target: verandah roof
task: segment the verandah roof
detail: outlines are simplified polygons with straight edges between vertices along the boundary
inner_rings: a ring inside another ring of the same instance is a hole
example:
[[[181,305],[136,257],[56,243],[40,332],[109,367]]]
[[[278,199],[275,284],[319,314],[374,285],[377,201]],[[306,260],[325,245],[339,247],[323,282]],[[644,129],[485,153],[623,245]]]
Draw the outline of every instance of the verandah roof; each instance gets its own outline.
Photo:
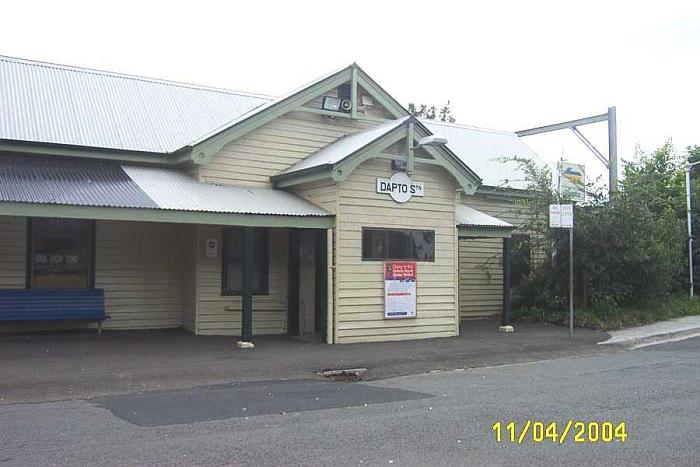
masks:
[[[456,209],[456,218],[460,236],[467,237],[510,237],[513,230],[516,229],[514,225],[465,205],[459,204]]]
[[[49,159],[9,155],[3,157],[0,166],[0,214],[36,213],[34,215],[47,215],[87,217],[88,212],[102,212],[101,218],[123,219],[126,212],[132,213],[133,220],[146,220],[237,225],[236,220],[245,221],[243,225],[256,225],[255,216],[295,218],[291,224],[305,226],[303,219],[316,219],[311,224],[330,225],[333,215],[290,192],[269,188],[216,185],[198,182],[185,173],[174,169],[128,165],[109,162]],[[109,208],[109,211],[91,211],[86,208]],[[267,219],[273,226],[277,222]]]

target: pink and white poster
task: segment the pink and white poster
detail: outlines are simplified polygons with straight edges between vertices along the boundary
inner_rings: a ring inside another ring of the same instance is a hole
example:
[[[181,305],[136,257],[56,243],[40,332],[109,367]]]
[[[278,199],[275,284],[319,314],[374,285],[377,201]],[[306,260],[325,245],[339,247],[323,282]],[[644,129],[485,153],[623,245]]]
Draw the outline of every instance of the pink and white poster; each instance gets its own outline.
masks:
[[[416,262],[400,261],[388,261],[384,263],[385,315],[385,319],[409,318],[416,318],[416,313],[417,270]]]

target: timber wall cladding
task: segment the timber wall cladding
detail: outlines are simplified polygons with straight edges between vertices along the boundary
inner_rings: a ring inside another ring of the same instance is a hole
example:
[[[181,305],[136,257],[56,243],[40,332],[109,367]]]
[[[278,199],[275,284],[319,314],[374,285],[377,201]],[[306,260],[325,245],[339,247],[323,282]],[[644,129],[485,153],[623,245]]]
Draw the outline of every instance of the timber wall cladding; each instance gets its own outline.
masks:
[[[198,255],[197,286],[197,334],[212,335],[228,335],[239,336],[241,332],[241,321],[242,305],[241,296],[222,296],[222,247],[223,227],[199,227],[197,251]],[[265,295],[253,295],[253,335],[280,334],[286,332],[288,251],[288,230],[272,228],[269,231],[269,293]],[[208,239],[219,240],[219,252],[217,257],[206,257],[205,244]]]
[[[501,238],[459,238],[459,307],[461,319],[478,318],[497,315],[502,312],[503,279],[502,274],[502,248],[503,242]],[[466,205],[519,227],[527,221],[523,206],[510,200],[478,194],[474,196],[462,196],[462,203]]]
[[[184,256],[182,252],[184,233],[182,226],[158,223],[147,223],[112,221],[96,221],[95,269],[95,288],[104,288],[106,313],[112,316],[103,326],[108,329],[170,328],[183,326],[183,276]]]
[[[0,289],[24,289],[26,285],[26,252],[27,220],[23,217],[4,217],[0,216]]]
[[[336,302],[336,340],[340,343],[379,341],[453,336],[457,333],[456,298],[457,279],[455,275],[455,185],[451,176],[440,167],[417,164],[413,180],[425,184],[425,198],[415,197],[403,204],[396,203],[388,195],[376,193],[376,177],[389,178],[392,173],[389,160],[370,160],[359,166],[346,181],[340,183],[337,219]],[[435,231],[435,262],[417,262],[417,319],[383,320],[383,261],[362,261],[362,227],[429,229]]]
[[[336,215],[338,195],[338,188],[337,183],[331,180],[320,180],[291,187],[289,190],[331,213]]]
[[[332,119],[321,115],[296,111],[282,116],[266,124],[246,135],[226,145],[214,158],[211,164],[200,166],[198,172],[199,180],[212,183],[270,187],[269,177],[278,173],[340,138],[346,135],[354,133],[375,124],[340,118]]]

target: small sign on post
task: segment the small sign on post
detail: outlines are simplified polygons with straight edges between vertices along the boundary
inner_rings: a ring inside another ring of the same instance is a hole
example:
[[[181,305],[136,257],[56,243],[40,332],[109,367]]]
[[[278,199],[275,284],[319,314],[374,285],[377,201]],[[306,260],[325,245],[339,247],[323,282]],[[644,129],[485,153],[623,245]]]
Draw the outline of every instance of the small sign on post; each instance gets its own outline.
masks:
[[[550,228],[573,228],[573,204],[549,204],[549,224]]]
[[[550,228],[565,228],[569,230],[569,280],[570,284],[569,297],[569,333],[571,338],[573,338],[573,322],[574,318],[573,301],[573,222],[574,212],[572,204],[549,204],[549,222]]]

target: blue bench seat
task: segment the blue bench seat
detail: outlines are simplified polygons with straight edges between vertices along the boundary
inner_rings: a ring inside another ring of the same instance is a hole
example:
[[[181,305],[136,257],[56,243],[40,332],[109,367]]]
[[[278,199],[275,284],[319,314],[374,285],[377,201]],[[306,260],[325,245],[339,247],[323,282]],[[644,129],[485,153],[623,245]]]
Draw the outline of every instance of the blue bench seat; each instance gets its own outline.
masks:
[[[80,321],[93,321],[98,323],[98,333],[101,332],[102,321],[110,318],[105,314],[104,289],[10,289],[8,290],[0,290],[0,321],[63,321],[67,320]]]

